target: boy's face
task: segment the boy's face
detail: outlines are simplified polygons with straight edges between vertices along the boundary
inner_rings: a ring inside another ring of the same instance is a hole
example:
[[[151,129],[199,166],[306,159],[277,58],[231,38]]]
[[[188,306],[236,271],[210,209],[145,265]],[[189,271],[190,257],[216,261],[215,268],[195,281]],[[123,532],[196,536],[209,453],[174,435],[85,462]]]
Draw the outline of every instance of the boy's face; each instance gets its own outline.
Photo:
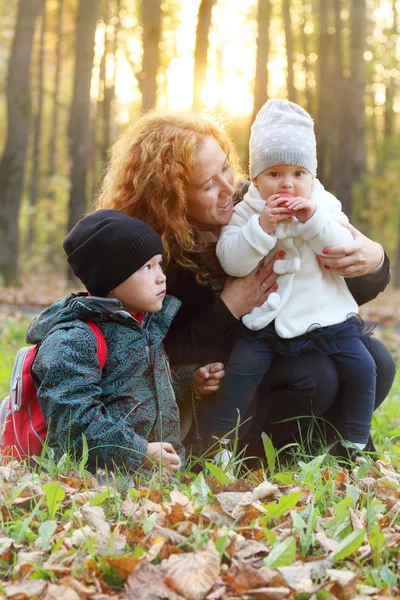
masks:
[[[139,313],[144,312],[157,312],[161,309],[163,300],[166,293],[166,278],[162,268],[162,255],[156,255],[148,261],[137,271],[108,294],[108,296],[120,300],[126,310],[134,316]]]
[[[263,200],[267,200],[270,196],[280,193],[285,193],[297,197],[308,199],[310,195],[313,181],[313,176],[307,169],[293,165],[278,165],[267,168],[252,180],[254,185],[258,188],[260,194]]]

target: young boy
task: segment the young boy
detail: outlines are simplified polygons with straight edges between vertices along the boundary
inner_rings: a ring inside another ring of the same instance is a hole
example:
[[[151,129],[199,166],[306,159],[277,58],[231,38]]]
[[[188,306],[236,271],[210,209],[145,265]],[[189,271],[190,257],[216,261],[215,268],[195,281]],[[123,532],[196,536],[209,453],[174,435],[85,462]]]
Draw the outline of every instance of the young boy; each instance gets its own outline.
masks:
[[[296,104],[283,100],[270,100],[260,110],[252,127],[250,143],[250,171],[252,182],[242,202],[236,205],[230,223],[223,229],[217,245],[217,254],[223,268],[230,276],[246,276],[265,258],[279,253],[273,269],[279,276],[275,292],[270,295],[264,304],[243,317],[239,336],[228,363],[225,377],[218,395],[214,426],[214,435],[225,435],[235,427],[238,410],[244,418],[260,383],[277,353],[286,356],[297,356],[300,352],[317,351],[330,356],[336,367],[340,382],[341,416],[340,433],[345,441],[339,451],[346,456],[364,449],[368,441],[375,398],[376,366],[368,350],[368,339],[362,330],[362,322],[357,316],[358,308],[343,278],[332,271],[322,268],[318,259],[326,246],[352,243],[353,239],[349,231],[339,223],[349,221],[342,212],[340,202],[325,190],[316,177],[317,157],[313,123],[309,114]]]
[[[220,363],[196,369],[194,365],[170,369],[162,343],[170,324],[180,305],[179,300],[166,295],[166,278],[162,269],[163,246],[160,237],[147,225],[116,210],[100,210],[83,218],[66,237],[63,244],[72,270],[90,293],[72,294],[58,301],[39,315],[30,326],[27,333],[27,342],[40,345],[32,367],[32,376],[37,386],[38,400],[48,428],[48,443],[59,452],[79,452],[84,434],[89,447],[91,464],[125,467],[131,470],[150,467],[160,462],[174,472],[179,470],[184,459],[184,448],[181,442],[178,402],[191,395],[193,382],[196,394],[207,395],[206,382],[218,382],[223,371]],[[95,322],[100,328],[107,346],[107,359],[101,371],[97,355],[95,334],[84,322]]]

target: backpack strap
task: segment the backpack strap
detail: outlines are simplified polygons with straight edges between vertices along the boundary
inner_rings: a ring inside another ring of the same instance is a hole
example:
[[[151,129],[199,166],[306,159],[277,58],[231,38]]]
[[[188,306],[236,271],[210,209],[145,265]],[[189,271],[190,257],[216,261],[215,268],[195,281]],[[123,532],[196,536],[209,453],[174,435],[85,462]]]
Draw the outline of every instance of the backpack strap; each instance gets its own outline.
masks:
[[[96,338],[96,354],[99,360],[100,364],[100,368],[103,369],[107,358],[107,347],[105,339],[103,334],[100,328],[96,323],[92,322],[85,322],[86,325],[91,329],[94,334]]]

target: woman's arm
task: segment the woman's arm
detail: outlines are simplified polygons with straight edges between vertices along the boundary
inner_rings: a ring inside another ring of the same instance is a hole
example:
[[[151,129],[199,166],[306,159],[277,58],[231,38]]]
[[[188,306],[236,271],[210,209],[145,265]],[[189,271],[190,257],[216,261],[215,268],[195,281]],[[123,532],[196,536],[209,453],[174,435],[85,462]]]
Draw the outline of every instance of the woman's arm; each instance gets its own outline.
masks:
[[[350,290],[358,305],[364,304],[373,299],[386,288],[390,280],[391,274],[390,261],[381,245],[369,239],[353,226],[347,223],[342,223],[343,227],[347,228],[353,236],[353,243],[348,245],[326,247],[319,259],[321,264],[343,276]]]

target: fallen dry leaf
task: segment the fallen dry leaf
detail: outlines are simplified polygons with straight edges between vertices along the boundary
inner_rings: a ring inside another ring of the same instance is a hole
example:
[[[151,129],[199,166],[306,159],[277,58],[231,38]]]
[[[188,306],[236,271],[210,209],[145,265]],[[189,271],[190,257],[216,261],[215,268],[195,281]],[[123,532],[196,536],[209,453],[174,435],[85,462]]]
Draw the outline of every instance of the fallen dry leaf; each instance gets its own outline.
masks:
[[[79,595],[73,588],[55,584],[49,583],[46,593],[43,600],[81,600]]]
[[[19,600],[23,600],[37,596],[40,597],[46,589],[47,583],[45,580],[39,579],[34,580],[22,581],[17,583],[13,583],[3,584],[7,599],[8,598],[15,598]],[[63,597],[59,596],[58,598],[60,599]]]
[[[165,576],[164,572],[160,566],[156,566],[143,562],[134,569],[129,576],[125,586],[126,600],[184,600],[182,596],[169,588],[165,580]]]
[[[94,528],[99,538],[103,541],[108,541],[110,537],[110,524],[106,520],[104,510],[101,506],[85,506],[81,508],[80,513],[82,517],[83,522]]]
[[[203,600],[206,595],[211,589],[216,581],[220,571],[220,555],[212,541],[209,541],[205,547],[200,550],[189,553],[171,556],[160,564],[165,572],[166,581],[171,588],[189,600]]]

